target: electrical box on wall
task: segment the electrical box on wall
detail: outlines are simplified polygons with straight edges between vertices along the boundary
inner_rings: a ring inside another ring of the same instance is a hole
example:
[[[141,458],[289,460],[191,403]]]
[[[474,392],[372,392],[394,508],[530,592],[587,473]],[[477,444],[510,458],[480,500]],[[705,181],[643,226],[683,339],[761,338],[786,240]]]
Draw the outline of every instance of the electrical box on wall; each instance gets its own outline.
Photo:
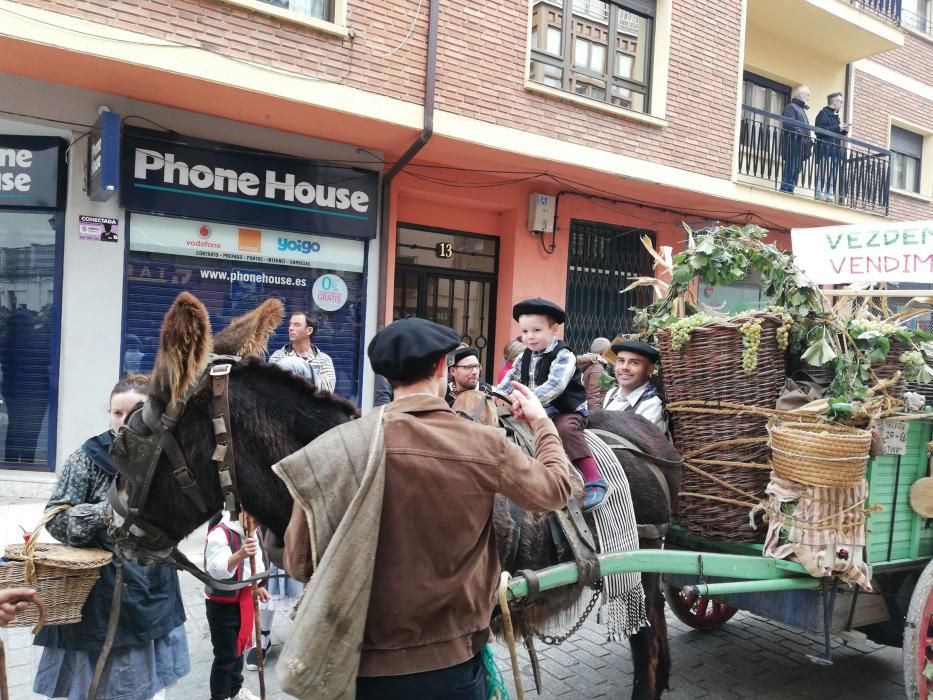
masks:
[[[538,233],[554,233],[555,208],[555,197],[548,195],[536,193],[532,193],[529,197],[529,202],[528,225],[529,230]]]

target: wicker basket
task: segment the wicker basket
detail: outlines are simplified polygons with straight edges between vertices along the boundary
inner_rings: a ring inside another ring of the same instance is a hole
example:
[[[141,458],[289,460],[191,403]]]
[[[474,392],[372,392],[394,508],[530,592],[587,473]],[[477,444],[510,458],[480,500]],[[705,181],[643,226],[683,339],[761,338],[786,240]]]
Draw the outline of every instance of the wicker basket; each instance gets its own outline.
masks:
[[[912,346],[896,338],[891,337],[889,350],[884,361],[872,364],[872,369],[879,380],[883,380],[891,378],[898,372],[903,373],[905,367],[900,361],[900,356],[904,353],[913,349]],[[902,379],[888,388],[887,391],[890,396],[894,398],[901,399],[906,389],[906,382]]]
[[[684,470],[681,491],[702,496],[680,496],[678,503],[678,517],[684,527],[695,534],[716,539],[742,542],[763,540],[764,532],[751,529],[748,524],[749,508],[718,499],[749,501],[737,492],[748,494],[756,501],[763,499],[769,478],[769,469],[733,466],[737,463],[765,464],[768,460],[766,418],[755,415],[707,415],[700,413],[678,413],[673,411],[671,425],[675,446],[685,455],[703,449],[703,460],[734,463],[728,465],[698,464],[709,475],[734,487],[729,488],[689,469]],[[781,324],[781,318],[770,314],[760,314],[762,329],[758,351],[758,366],[751,375],[742,370],[742,337],[738,329],[748,317],[711,323],[694,329],[688,342],[679,351],[672,348],[670,330],[658,333],[666,401],[720,401],[773,409],[785,382],[785,356],[776,343],[776,330]],[[743,439],[753,439],[711,448],[711,444]]]
[[[58,544],[39,543],[37,538],[43,527],[54,517],[70,506],[64,505],[47,511],[25,544],[7,545],[4,553],[8,561],[0,563],[0,588],[28,586],[34,588],[48,610],[44,624],[49,625],[71,624],[81,621],[81,612],[88,595],[99,577],[100,568],[110,563],[112,554],[104,550],[93,548],[73,548]],[[39,621],[39,610],[35,607],[30,607],[16,615],[11,625],[16,626],[31,626]]]
[[[775,473],[782,478],[806,485],[824,487],[844,487],[857,485],[864,479],[871,445],[871,434],[867,431],[834,424],[811,424],[780,422],[774,421],[770,426],[773,467]]]

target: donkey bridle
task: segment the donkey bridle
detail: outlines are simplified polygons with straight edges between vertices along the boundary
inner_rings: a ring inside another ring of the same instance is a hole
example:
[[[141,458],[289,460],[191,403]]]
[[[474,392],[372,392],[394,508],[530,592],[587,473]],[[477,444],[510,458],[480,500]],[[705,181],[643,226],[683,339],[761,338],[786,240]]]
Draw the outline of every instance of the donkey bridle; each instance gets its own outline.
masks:
[[[234,467],[234,453],[230,419],[229,394],[229,377],[233,364],[240,361],[239,357],[213,354],[203,372],[181,400],[172,402],[160,416],[148,401],[134,409],[114,438],[111,453],[120,474],[132,484],[127,500],[121,497],[116,482],[111,486],[108,497],[111,507],[121,521],[110,528],[110,535],[114,543],[132,539],[153,558],[188,572],[200,580],[220,590],[235,590],[267,577],[259,574],[233,583],[217,580],[196,568],[177,548],[179,540],[143,517],[153,478],[164,453],[171,464],[172,475],[182,492],[205,519],[212,515],[207,506],[204,497],[174,433],[190,399],[209,378],[212,394],[212,417],[215,445],[211,459],[216,467],[225,509],[234,517],[238,516],[241,506]],[[149,433],[138,433],[129,426],[138,411]]]

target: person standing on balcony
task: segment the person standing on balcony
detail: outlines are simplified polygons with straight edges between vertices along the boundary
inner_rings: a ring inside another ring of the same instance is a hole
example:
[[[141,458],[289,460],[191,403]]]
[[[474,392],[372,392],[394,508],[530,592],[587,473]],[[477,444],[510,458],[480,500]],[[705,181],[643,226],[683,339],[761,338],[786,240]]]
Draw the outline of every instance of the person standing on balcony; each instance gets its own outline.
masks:
[[[809,109],[810,89],[804,85],[800,85],[794,91],[793,98],[784,109],[782,114],[784,118],[782,140],[783,173],[780,191],[789,193],[793,193],[801,170],[805,161],[810,158],[812,150],[809,121],[805,111]]]
[[[823,107],[815,119],[815,126],[820,129],[840,135],[836,136],[817,132],[816,137],[816,148],[817,166],[815,196],[817,200],[833,201],[844,147],[840,137],[848,134],[850,124],[842,123],[839,114],[843,104],[843,96],[841,92],[835,92],[827,96],[827,106]]]

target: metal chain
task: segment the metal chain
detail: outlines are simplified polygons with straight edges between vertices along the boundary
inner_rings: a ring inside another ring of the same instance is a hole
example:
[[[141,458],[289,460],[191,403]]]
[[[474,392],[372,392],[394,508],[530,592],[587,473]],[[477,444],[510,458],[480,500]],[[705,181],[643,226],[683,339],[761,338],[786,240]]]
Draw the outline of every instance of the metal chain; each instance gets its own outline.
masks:
[[[569,630],[565,634],[556,636],[548,635],[541,632],[532,624],[528,621],[528,626],[530,630],[538,640],[547,645],[552,646],[558,646],[575,634],[582,626],[593,610],[602,592],[602,581],[600,580],[593,585],[594,593],[587,605],[581,616]]]

